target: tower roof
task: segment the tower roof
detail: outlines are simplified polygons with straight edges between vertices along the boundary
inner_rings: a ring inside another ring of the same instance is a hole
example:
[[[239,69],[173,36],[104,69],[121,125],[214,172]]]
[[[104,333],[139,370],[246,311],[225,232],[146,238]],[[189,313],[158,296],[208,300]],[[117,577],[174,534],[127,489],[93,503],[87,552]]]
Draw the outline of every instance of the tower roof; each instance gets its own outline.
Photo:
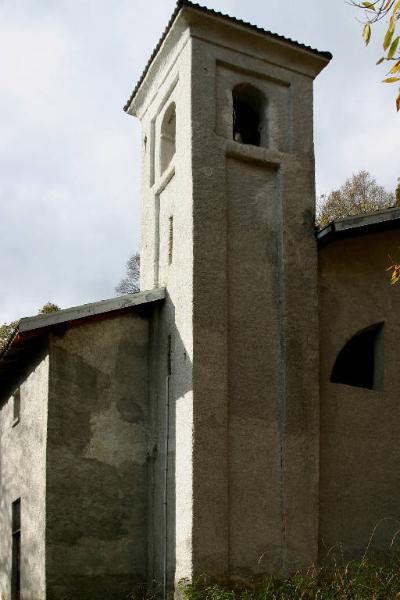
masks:
[[[251,30],[266,36],[288,44],[311,53],[328,60],[332,60],[332,53],[325,51],[320,51],[309,46],[283,36],[264,29],[248,22],[242,20],[200,5],[189,0],[178,0],[174,11],[157,45],[153,51],[146,65],[142,74],[124,108],[125,111],[127,112],[141,85],[144,80],[149,69],[153,61],[174,23],[181,11],[186,8],[210,15],[227,22],[245,27],[246,29]]]

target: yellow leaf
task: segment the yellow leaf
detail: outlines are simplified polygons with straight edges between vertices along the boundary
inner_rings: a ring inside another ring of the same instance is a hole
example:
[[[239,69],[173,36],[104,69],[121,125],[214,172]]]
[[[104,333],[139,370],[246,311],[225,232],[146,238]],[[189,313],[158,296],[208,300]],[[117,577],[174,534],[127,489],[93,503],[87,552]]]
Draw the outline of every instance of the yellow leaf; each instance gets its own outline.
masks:
[[[395,13],[399,11],[400,7],[400,0],[397,0],[397,1],[394,6],[393,9],[393,13]]]
[[[382,81],[385,83],[393,83],[399,81],[400,81],[400,78],[398,77],[389,77],[391,78],[387,78]]]
[[[389,25],[389,29],[394,32],[394,31],[396,27],[397,21],[397,17],[395,14],[391,14],[393,15],[390,17]]]
[[[392,271],[391,276],[390,283],[393,285],[397,284],[400,280],[400,265],[396,263],[390,266],[386,271]]]
[[[364,25],[363,32],[363,38],[366,45],[368,45],[369,42],[371,37],[371,27],[369,23],[367,23]]]
[[[387,50],[391,43],[392,38],[394,31],[390,29],[390,26],[385,35],[383,45],[384,50]]]
[[[389,74],[393,74],[399,71],[400,71],[400,61],[399,59],[391,69],[389,72]]]
[[[396,99],[396,104],[397,112],[399,112],[400,110],[400,88],[398,94],[398,95]]]
[[[375,7],[373,3],[371,2],[362,2],[362,5],[367,9],[374,10],[375,12]]]
[[[400,36],[397,36],[393,41],[391,44],[387,57],[389,60],[392,59],[395,54],[396,51],[399,43],[400,37]]]
[[[391,0],[387,0],[385,4],[382,9],[382,10],[386,10],[389,6],[391,2]]]

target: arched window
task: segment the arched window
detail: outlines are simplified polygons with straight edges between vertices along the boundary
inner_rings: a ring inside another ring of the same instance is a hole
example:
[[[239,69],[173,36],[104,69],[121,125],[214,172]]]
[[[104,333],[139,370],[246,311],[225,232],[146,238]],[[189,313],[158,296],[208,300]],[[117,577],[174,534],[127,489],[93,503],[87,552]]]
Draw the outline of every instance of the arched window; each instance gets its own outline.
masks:
[[[160,140],[160,172],[163,173],[170,163],[175,153],[176,147],[176,108],[175,103],[172,103],[165,112],[161,125]]]
[[[251,145],[260,146],[266,137],[266,98],[262,92],[250,84],[239,84],[232,90],[233,102],[233,139],[238,142]]]
[[[383,323],[379,323],[359,332],[348,341],[339,353],[334,365],[331,376],[331,382],[346,384],[352,386],[375,390],[383,390]]]

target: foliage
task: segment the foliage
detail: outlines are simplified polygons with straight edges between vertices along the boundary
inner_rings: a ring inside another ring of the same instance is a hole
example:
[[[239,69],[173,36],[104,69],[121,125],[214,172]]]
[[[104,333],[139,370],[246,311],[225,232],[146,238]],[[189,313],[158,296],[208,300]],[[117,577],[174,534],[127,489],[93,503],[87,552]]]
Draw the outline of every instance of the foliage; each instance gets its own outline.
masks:
[[[332,568],[320,568],[313,566],[304,571],[299,571],[287,578],[268,577],[254,585],[227,587],[216,585],[208,585],[203,582],[193,584],[183,580],[179,585],[182,596],[186,600],[393,600],[400,597],[400,561],[394,561],[387,566],[377,565],[364,558],[362,561],[340,566],[335,564]]]
[[[126,264],[126,276],[123,278],[115,289],[116,293],[119,294],[135,293],[139,291],[140,267],[140,257],[139,253],[134,253],[128,260]]]
[[[38,314],[47,314],[58,311],[60,310],[60,306],[59,308],[56,304],[49,302],[48,302],[39,310]]]
[[[0,327],[0,352],[4,349],[9,339],[10,339],[18,324],[18,321],[15,321],[8,324],[7,323],[3,323]]]
[[[18,326],[19,320],[9,323],[3,323],[0,327],[0,352],[5,348],[8,342]],[[48,302],[39,310],[38,314],[46,314],[54,312],[61,309],[56,305],[54,303]]]
[[[379,64],[386,62],[390,62],[390,68],[383,82],[390,84],[396,83],[400,81],[400,35],[396,35],[397,31],[397,27],[400,17],[400,0],[385,0],[365,1],[359,2],[355,0],[350,0],[352,5],[364,11],[364,18],[362,35],[366,46],[370,42],[372,34],[372,28],[376,23],[385,19],[387,20],[387,26],[382,42],[384,54],[376,63]],[[396,105],[397,111],[400,111],[400,87],[396,99]]]
[[[331,192],[326,196],[322,196],[317,207],[317,214],[316,221],[318,226],[322,228],[333,220],[375,211],[386,208],[393,207],[395,203],[395,195],[386,191],[382,186],[378,185],[375,179],[368,171],[363,170],[349,177],[340,188]]]

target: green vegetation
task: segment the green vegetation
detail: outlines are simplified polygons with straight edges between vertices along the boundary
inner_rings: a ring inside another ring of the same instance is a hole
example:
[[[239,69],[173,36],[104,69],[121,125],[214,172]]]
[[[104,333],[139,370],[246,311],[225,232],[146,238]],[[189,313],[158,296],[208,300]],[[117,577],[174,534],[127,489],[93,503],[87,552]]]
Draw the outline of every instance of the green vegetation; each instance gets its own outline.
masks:
[[[4,349],[7,344],[9,339],[15,330],[18,324],[18,321],[15,321],[8,324],[6,323],[0,324],[0,352]]]
[[[180,589],[184,600],[391,600],[400,599],[400,560],[395,560],[387,566],[375,564],[364,558],[361,562],[351,562],[344,566],[337,565],[332,568],[318,568],[314,566],[305,571],[300,571],[285,579],[269,577],[256,584],[245,587],[227,587],[216,585],[208,585],[202,581],[195,584],[184,581],[180,581]]]
[[[10,323],[6,323],[0,324],[0,353],[5,348],[16,329],[18,325],[19,321],[18,320]],[[38,312],[38,314],[46,314],[60,310],[60,309],[55,303],[47,302]]]
[[[345,181],[339,189],[331,191],[328,195],[322,195],[317,204],[317,208],[316,223],[318,227],[322,228],[332,221],[338,219],[349,216],[356,216],[396,206],[396,194],[387,191],[377,183],[376,179],[365,169],[353,174],[353,175]]]
[[[39,311],[38,314],[47,314],[61,310],[60,309],[60,307],[59,307],[55,304],[51,302],[47,302]]]

